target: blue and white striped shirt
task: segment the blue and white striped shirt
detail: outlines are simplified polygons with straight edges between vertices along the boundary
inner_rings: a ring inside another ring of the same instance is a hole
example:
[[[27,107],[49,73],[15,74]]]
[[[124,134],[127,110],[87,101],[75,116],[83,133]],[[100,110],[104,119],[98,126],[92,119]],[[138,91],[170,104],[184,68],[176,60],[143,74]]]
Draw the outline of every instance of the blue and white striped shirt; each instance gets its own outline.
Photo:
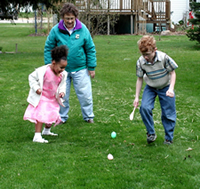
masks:
[[[143,56],[140,57],[137,62],[136,67],[136,75],[139,77],[143,77],[147,85],[159,89],[161,89],[165,87],[170,84],[170,75],[169,73],[177,68],[178,68],[178,66],[174,60],[165,53],[164,53],[160,51],[156,51],[156,54],[153,63],[147,62]]]

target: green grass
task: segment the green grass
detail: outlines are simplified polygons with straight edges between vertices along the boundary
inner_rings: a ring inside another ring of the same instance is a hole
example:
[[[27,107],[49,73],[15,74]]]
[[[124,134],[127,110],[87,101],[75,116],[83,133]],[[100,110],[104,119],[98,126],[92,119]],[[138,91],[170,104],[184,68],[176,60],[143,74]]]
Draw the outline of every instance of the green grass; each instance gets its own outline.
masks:
[[[175,88],[176,94],[177,120],[175,132],[174,143],[169,146],[163,144],[164,138],[164,130],[160,120],[160,108],[158,100],[156,100],[154,112],[155,127],[158,137],[154,143],[147,145],[146,140],[146,131],[137,109],[134,120],[130,121],[128,115],[132,112],[135,89],[136,77],[135,73],[136,61],[140,55],[137,46],[137,40],[142,36],[95,36],[94,41],[96,46],[98,63],[95,77],[92,81],[95,119],[94,125],[83,122],[79,103],[72,87],[70,98],[70,117],[66,124],[52,128],[53,132],[58,133],[59,137],[44,137],[51,142],[44,144],[33,143],[34,127],[32,123],[23,120],[23,115],[27,105],[26,99],[29,91],[28,76],[35,68],[43,65],[43,50],[46,37],[30,37],[29,34],[34,33],[32,26],[28,25],[22,25],[0,24],[0,46],[3,52],[14,52],[16,42],[20,53],[14,54],[4,53],[0,55],[0,165],[0,188],[17,189],[25,188],[30,189],[80,189],[84,188],[91,189],[141,189],[145,188],[160,189],[177,189],[200,188],[200,156],[199,152],[200,122],[200,101],[199,97],[200,85],[199,71],[200,61],[200,47],[194,42],[189,41],[186,36],[163,36],[157,43],[158,49],[165,52],[175,60],[179,66],[177,70],[177,80]],[[117,137],[113,140],[110,135],[113,130],[117,133]],[[106,158],[109,153],[113,154],[114,160],[110,161]],[[190,147],[193,151],[185,151]],[[155,36],[157,40],[160,38]]]

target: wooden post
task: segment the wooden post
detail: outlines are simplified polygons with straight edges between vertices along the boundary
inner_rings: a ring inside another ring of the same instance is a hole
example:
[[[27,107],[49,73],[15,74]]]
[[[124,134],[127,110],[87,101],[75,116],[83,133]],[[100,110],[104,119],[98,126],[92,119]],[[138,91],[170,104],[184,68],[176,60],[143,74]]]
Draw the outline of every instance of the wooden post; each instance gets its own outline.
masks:
[[[122,0],[120,0],[120,12],[123,8],[123,4]]]
[[[19,52],[18,51],[18,44],[16,44],[15,53]]]
[[[110,18],[108,13],[107,20],[107,35],[110,35]]]
[[[131,0],[131,10],[132,12],[136,10],[135,5],[136,4],[134,0]]]
[[[170,6],[171,6],[170,3],[171,3],[170,0],[166,0],[166,23],[167,21],[166,25],[167,29],[171,29],[171,23],[170,25],[171,20],[170,11],[171,13]]]
[[[90,28],[88,28],[90,32],[91,27],[90,22],[91,19],[90,14],[90,0],[87,1],[87,5],[88,19],[88,26]]]
[[[136,0],[136,2],[135,9],[136,7],[135,11],[136,9],[136,13],[135,20],[136,20],[135,25],[135,33],[138,34],[138,30],[139,20],[139,2],[138,1],[140,0]]]
[[[37,13],[35,9],[34,13],[35,11],[35,36],[37,33]]]
[[[107,35],[110,35],[110,19],[109,15],[110,9],[110,0],[108,0],[108,6],[107,19]]]
[[[131,30],[131,35],[133,35],[133,14],[131,14],[131,18],[130,21],[131,23],[130,22]]]
[[[40,29],[44,28],[43,27],[43,5],[42,3],[41,12],[41,24]]]
[[[131,35],[133,35],[134,31],[133,30],[133,26],[135,23],[133,19],[133,12],[135,12],[135,8],[134,7],[135,5],[134,0],[131,0],[131,14],[132,12],[131,17]]]
[[[50,18],[49,13],[50,15],[49,10],[47,10],[47,34],[49,34],[50,30]]]

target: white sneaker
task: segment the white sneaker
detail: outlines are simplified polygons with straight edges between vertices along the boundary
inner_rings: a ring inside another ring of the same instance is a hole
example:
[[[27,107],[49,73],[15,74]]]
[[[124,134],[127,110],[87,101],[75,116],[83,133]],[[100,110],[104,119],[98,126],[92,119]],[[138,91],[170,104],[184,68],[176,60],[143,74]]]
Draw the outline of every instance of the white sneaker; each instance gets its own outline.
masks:
[[[44,143],[48,143],[48,140],[46,140],[42,138],[38,138],[34,137],[33,140],[33,142]]]
[[[53,136],[57,136],[59,135],[52,132],[48,131],[50,132],[45,132],[43,129],[42,134],[43,135],[48,135]]]

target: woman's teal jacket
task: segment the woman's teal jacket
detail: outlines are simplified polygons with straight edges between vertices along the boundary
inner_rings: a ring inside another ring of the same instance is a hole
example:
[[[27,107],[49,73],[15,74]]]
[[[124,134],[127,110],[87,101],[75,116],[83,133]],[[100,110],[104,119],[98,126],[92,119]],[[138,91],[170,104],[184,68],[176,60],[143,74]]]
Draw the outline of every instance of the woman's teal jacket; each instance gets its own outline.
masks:
[[[56,25],[52,28],[47,39],[45,43],[44,52],[44,58],[45,64],[50,64],[52,61],[51,54],[51,50],[57,46],[64,45],[66,45],[68,49],[67,63],[66,70],[68,72],[73,72],[81,70],[86,68],[89,70],[95,70],[96,64],[96,53],[95,46],[89,31],[83,23],[81,23],[77,18],[76,21],[76,25],[71,35],[69,33],[64,26],[64,21],[62,20]]]

